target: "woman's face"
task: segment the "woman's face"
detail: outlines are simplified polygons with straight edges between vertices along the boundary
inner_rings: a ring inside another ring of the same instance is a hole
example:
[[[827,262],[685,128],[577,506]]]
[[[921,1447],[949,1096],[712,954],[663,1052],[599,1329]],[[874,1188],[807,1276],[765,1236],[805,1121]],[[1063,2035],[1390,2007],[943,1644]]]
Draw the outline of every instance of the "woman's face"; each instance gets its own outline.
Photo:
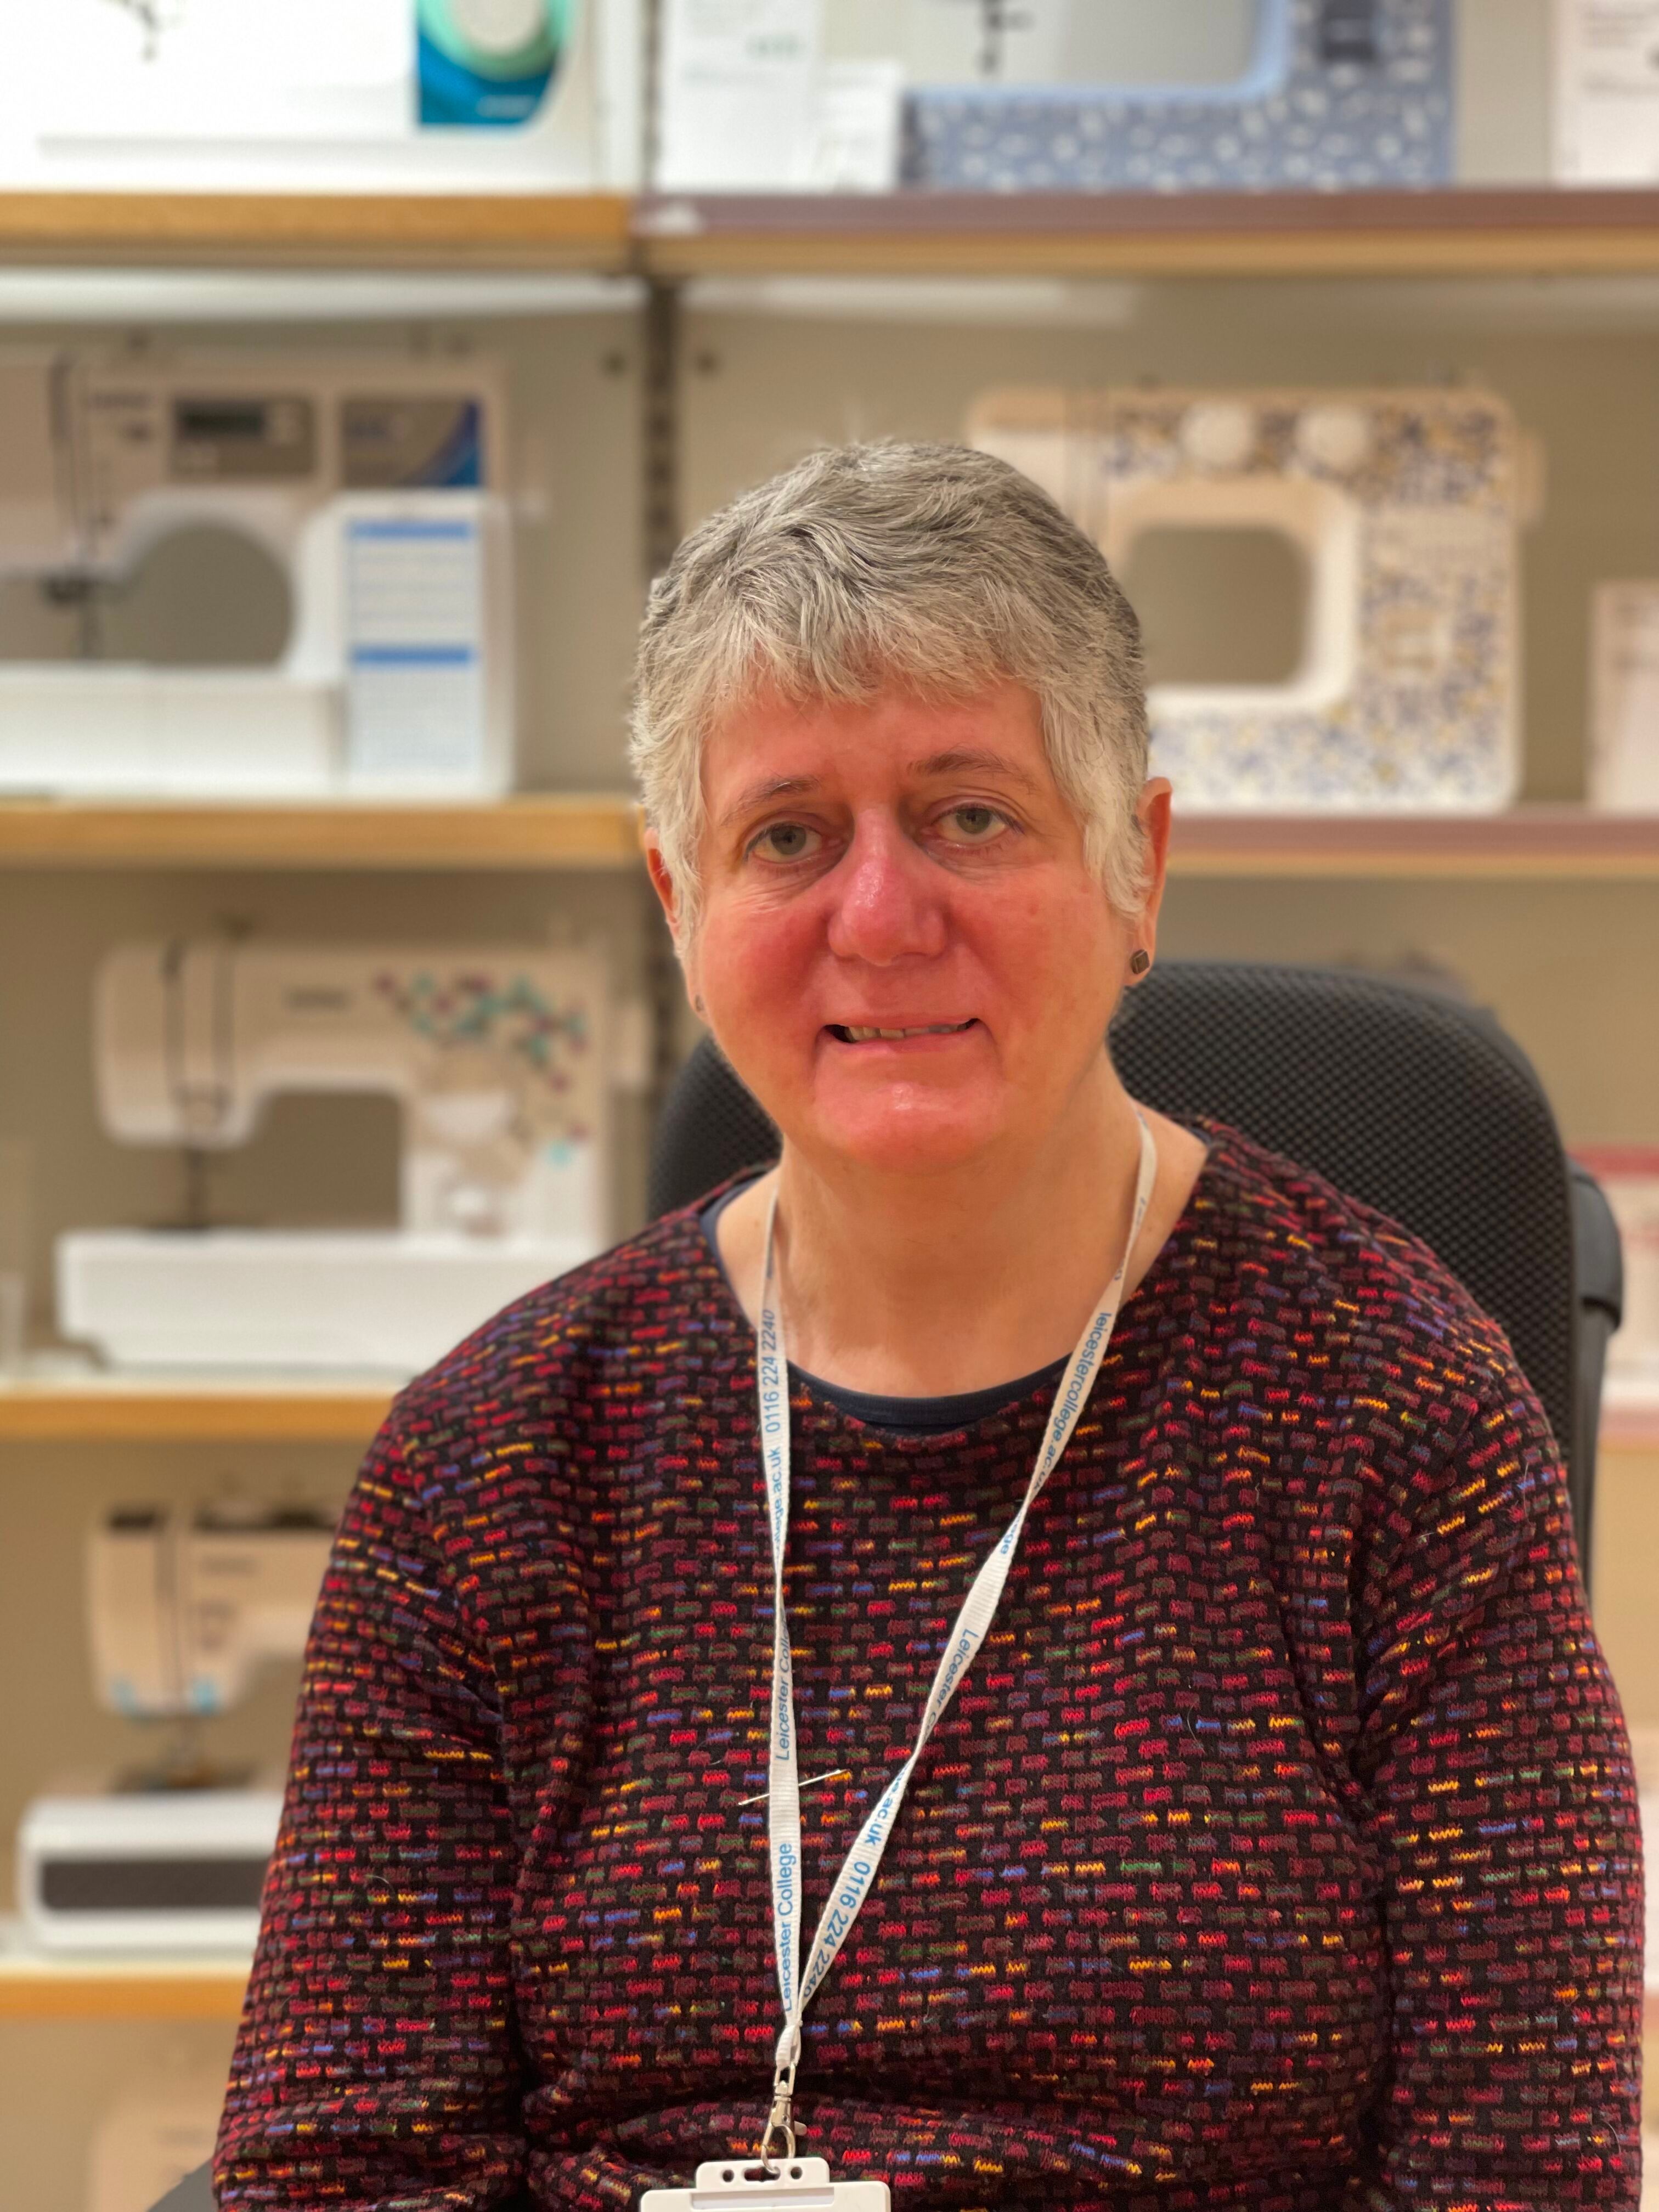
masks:
[[[703,758],[702,914],[685,957],[690,987],[733,1066],[791,1142],[812,1160],[909,1174],[954,1168],[995,1149],[1038,1146],[1086,1082],[1098,1076],[1106,1027],[1136,945],[1150,946],[1157,901],[1134,922],[1116,915],[1085,860],[1081,828],[1066,806],[1048,766],[1036,698],[1010,682],[966,702],[939,705],[896,692],[860,706],[752,702],[709,735]],[[1161,888],[1169,787],[1149,784],[1140,805]],[[672,917],[672,888],[653,848],[652,872]]]

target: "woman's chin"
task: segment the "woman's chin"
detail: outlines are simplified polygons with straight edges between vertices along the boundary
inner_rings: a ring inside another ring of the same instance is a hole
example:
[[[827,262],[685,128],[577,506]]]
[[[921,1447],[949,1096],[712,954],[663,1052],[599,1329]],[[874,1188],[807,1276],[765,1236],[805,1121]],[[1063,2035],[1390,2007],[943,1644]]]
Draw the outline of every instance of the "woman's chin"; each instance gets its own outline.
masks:
[[[813,1153],[879,1175],[913,1175],[922,1177],[957,1170],[981,1156],[999,1134],[996,1117],[981,1106],[934,1097],[819,1104],[802,1133]]]

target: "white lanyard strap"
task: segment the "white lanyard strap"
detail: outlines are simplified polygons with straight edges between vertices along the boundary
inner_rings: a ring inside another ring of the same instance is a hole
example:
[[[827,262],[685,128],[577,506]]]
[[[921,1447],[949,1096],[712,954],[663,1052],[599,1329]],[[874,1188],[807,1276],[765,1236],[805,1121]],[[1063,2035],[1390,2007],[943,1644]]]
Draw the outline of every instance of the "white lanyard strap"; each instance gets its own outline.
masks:
[[[1144,1119],[1133,1218],[1122,1259],[1074,1351],[1058,1389],[1041,1450],[1018,1510],[975,1578],[940,1656],[912,1752],[894,1775],[846,1855],[818,1922],[803,1976],[799,1968],[802,1857],[798,1753],[784,1581],[791,1491],[788,1373],[776,1282],[775,1195],[768,1222],[757,1358],[759,1433],[774,1561],[774,1639],[769,1777],[769,1826],[776,1966],[785,2024],[778,2042],[773,2107],[760,2156],[768,2158],[774,2133],[781,2130],[794,2150],[790,2115],[805,2009],[830,1972],[872,1888],[915,1766],[991,1627],[1031,1507],[1043,1489],[1076,1426],[1109,1345],[1121,1304],[1128,1263],[1152,1196],[1157,1165],[1154,1142]]]

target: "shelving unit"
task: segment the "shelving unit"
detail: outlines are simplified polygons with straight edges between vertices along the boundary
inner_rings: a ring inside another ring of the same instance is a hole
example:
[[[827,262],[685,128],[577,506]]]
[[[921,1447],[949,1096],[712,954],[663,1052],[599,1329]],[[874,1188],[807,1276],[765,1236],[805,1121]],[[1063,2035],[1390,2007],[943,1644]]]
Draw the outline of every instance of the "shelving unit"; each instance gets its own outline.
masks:
[[[1276,280],[1659,278],[1659,191],[1455,191],[1342,194],[662,196],[574,194],[0,194],[0,268],[327,272],[559,271],[637,281],[617,290],[647,305],[640,323],[645,532],[653,557],[676,536],[678,414],[686,370],[676,356],[676,306],[702,280],[763,277],[1109,280],[1267,284]],[[0,800],[0,868],[23,871],[562,872],[641,877],[638,813],[628,797],[526,793],[495,805],[85,804]],[[1659,884],[1659,820],[1535,805],[1492,817],[1177,817],[1172,858],[1176,880]],[[0,1383],[0,1446],[276,1445],[360,1452],[382,1419],[396,1387],[389,1378],[113,1377],[86,1373]],[[234,2021],[240,2006],[247,1960],[72,1962],[33,1956],[0,1926],[0,2021]],[[1659,1455],[1659,1401],[1613,1393],[1606,1409],[1601,1449],[1624,1459]],[[27,1451],[0,1455],[0,1496],[32,1466]]]

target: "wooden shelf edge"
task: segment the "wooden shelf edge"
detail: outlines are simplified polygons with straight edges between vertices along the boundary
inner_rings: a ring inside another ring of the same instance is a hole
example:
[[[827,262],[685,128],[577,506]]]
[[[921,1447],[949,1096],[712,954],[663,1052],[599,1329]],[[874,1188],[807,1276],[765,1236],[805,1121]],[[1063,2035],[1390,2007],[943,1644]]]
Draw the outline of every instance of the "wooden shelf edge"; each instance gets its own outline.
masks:
[[[640,814],[624,795],[521,794],[495,805],[241,804],[111,804],[0,799],[0,860],[21,866],[255,867],[311,870],[635,870],[640,862]],[[1528,805],[1498,815],[1176,814],[1170,869],[1176,877],[1280,878],[1350,876],[1583,880],[1659,880],[1659,817],[1596,813],[1584,807]]]
[[[16,1382],[0,1385],[0,1443],[313,1443],[365,1448],[381,1423],[395,1394],[394,1383],[272,1387],[246,1383],[226,1386],[212,1382],[156,1384],[100,1377],[82,1382]]]
[[[0,1442],[161,1442],[368,1443],[387,1413],[398,1385],[390,1378],[263,1382],[240,1378],[228,1382],[208,1376],[161,1380],[94,1374],[82,1379],[0,1382]],[[1604,1452],[1659,1453],[1659,1394],[1620,1392],[1615,1383],[1604,1401],[1600,1443]]]
[[[149,265],[520,267],[679,276],[738,272],[1232,276],[1638,273],[1659,271],[1659,191],[1527,187],[1351,192],[971,193],[653,195],[547,191],[347,192],[0,191],[0,264],[112,262]]]
[[[146,264],[353,266],[419,265],[562,268],[625,274],[630,264],[631,200],[625,194],[583,192],[255,193],[41,191],[0,192],[0,263],[113,261]]]
[[[1348,815],[1183,814],[1176,808],[1171,842],[1170,871],[1176,877],[1258,878],[1392,877],[1583,880],[1659,880],[1659,817],[1599,813],[1583,807],[1534,805],[1493,815]]]
[[[990,193],[902,192],[884,195],[646,195],[635,205],[634,232],[640,261],[647,272],[668,277],[759,273],[1221,276],[1637,273],[1659,270],[1659,192],[1519,186],[1510,190],[1452,186],[1436,190],[1346,192]]]
[[[638,811],[631,799],[605,795],[523,794],[497,804],[396,805],[353,802],[211,804],[110,803],[0,799],[0,861],[29,866],[264,866],[290,869],[631,869],[640,863]]]
[[[1615,1375],[1608,1379],[1604,1389],[1599,1442],[1603,1453],[1659,1457],[1659,1385],[1643,1386]]]
[[[1599,1442],[1600,1453],[1607,1457],[1659,1458],[1659,1415],[1646,1423],[1618,1419],[1609,1420],[1603,1425]]]
[[[208,1960],[198,1962],[61,1960],[12,1955],[0,1958],[0,2020],[235,2021],[240,2018],[250,1965],[247,1960]]]

